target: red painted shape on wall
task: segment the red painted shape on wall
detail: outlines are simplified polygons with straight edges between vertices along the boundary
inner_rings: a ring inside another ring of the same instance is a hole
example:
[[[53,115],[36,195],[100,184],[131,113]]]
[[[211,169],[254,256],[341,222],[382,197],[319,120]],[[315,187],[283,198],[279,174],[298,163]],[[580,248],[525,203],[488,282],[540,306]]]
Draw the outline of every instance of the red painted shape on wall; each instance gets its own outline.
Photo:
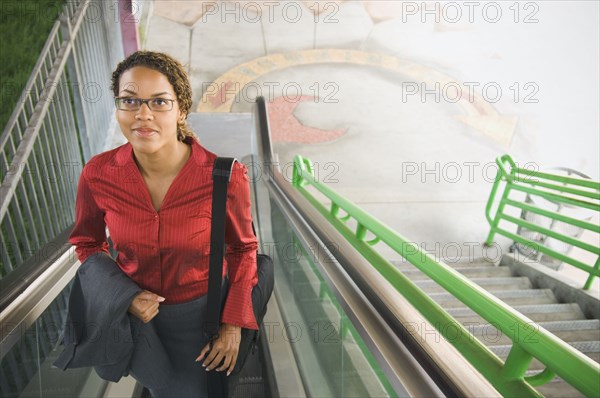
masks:
[[[284,96],[276,98],[270,102],[268,107],[269,115],[269,122],[271,133],[271,138],[273,142],[283,142],[306,143],[314,144],[333,141],[341,137],[347,132],[347,128],[331,130],[324,130],[303,125],[293,114],[295,109],[300,102],[314,100],[314,97],[306,96],[300,97],[298,101],[292,101]]]

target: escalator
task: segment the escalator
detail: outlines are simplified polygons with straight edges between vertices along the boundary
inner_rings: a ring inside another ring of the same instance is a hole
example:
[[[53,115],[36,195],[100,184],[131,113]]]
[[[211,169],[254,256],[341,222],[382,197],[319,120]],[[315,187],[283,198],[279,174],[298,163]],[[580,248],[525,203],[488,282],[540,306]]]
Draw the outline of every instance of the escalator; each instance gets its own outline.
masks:
[[[232,392],[232,397],[275,396],[336,396],[350,397],[498,395],[485,380],[450,346],[421,340],[405,327],[411,321],[425,323],[398,294],[389,290],[364,259],[359,257],[342,237],[322,222],[308,203],[303,203],[280,172],[271,150],[265,104],[260,98],[254,114],[233,115],[191,114],[189,121],[195,131],[211,131],[201,135],[202,144],[210,150],[223,155],[235,156],[247,165],[250,173],[253,202],[253,215],[262,252],[272,255],[276,265],[274,296],[270,302],[258,351],[237,381],[237,386]],[[107,397],[122,394],[138,397],[147,395],[140,386],[125,380],[121,389],[100,379],[91,368],[63,372],[50,365],[61,351],[61,333],[66,314],[70,285],[78,265],[72,250],[60,254],[34,282],[22,287],[2,308],[0,397]]]
[[[91,368],[82,368],[64,372],[52,368],[51,365],[62,350],[59,345],[67,311],[68,298],[75,272],[74,254],[65,253],[49,267],[18,296],[3,308],[1,313],[2,337],[0,349],[1,358],[0,367],[0,397],[52,397],[91,396],[98,397],[103,396],[108,384],[99,378]]]

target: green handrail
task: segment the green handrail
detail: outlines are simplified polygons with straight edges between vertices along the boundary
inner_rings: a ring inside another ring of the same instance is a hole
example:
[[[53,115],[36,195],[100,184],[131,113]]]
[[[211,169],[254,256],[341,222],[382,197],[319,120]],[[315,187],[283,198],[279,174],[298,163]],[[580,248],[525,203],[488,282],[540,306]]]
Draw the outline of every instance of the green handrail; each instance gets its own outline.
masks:
[[[507,205],[541,215],[545,217],[594,232],[600,234],[600,225],[572,218],[562,214],[508,198],[512,190],[523,192],[529,195],[535,195],[551,201],[593,211],[600,212],[600,182],[580,178],[570,177],[519,168],[511,157],[506,154],[496,159],[498,170],[486,207],[486,217],[491,227],[490,231],[486,240],[486,245],[491,245],[495,234],[500,234],[584,271],[590,274],[583,287],[584,291],[590,288],[595,277],[600,276],[600,250],[598,246],[588,244],[577,239],[560,233],[554,230],[540,226],[525,220],[508,215],[503,211]],[[578,247],[598,256],[594,265],[586,264],[564,253],[560,253],[543,244],[523,237],[499,227],[501,220],[538,232],[544,236],[553,238],[569,245]],[[494,216],[492,216],[492,208],[501,182],[505,184],[503,193]],[[548,181],[560,183],[562,185],[546,182]]]
[[[453,269],[438,261],[414,243],[409,241],[344,197],[315,179],[310,161],[297,155],[294,159],[293,185],[373,266],[376,270],[426,318],[499,392],[506,396],[541,397],[540,393],[533,388],[550,380],[556,374],[587,396],[596,396],[600,390],[600,365],[581,353],[498,299]],[[392,264],[372,248],[375,241],[382,241],[489,322],[512,340],[513,346],[505,363],[471,334],[467,330]],[[546,370],[534,376],[524,376],[533,357],[545,364]],[[329,210],[305,188],[309,184],[327,197],[332,202]],[[357,225],[354,231],[345,224],[350,219],[354,219]],[[376,237],[370,241],[366,241],[367,231]],[[340,218],[338,210],[343,210],[347,215]]]

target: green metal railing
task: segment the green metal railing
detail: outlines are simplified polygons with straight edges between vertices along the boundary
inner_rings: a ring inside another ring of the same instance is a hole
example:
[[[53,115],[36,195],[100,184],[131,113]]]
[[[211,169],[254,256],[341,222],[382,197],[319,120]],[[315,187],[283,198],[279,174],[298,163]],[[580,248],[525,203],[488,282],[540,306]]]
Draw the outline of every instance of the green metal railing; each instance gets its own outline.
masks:
[[[600,365],[510,307],[445,264],[439,262],[416,244],[403,237],[330,188],[315,179],[313,169],[309,160],[297,155],[294,160],[293,185],[372,265],[401,294],[491,383],[504,396],[540,397],[541,395],[534,387],[544,384],[557,375],[587,396],[596,396],[600,390]],[[513,346],[505,362],[491,351],[392,264],[371,247],[379,242],[383,242],[489,322],[512,340]],[[526,376],[526,372],[534,357],[546,366],[545,370],[533,376]],[[305,188],[310,185],[332,201],[328,209],[310,192]],[[353,231],[346,223],[352,218],[356,223],[356,227]],[[369,232],[373,235],[374,239],[366,240]],[[340,210],[346,212],[344,216],[340,216]]]
[[[589,276],[583,288],[589,289],[595,277],[600,276],[600,248],[532,222],[506,214],[506,206],[510,206],[579,228],[588,230],[600,234],[600,225],[581,220],[511,198],[509,193],[516,191],[540,197],[555,203],[559,206],[567,206],[600,212],[600,182],[584,179],[564,176],[519,168],[509,155],[504,155],[496,159],[498,170],[486,208],[486,217],[491,226],[490,232],[486,240],[486,245],[491,245],[495,234],[501,234],[538,252],[543,253],[587,272]],[[582,249],[598,256],[594,265],[590,265],[551,248],[542,241],[534,241],[528,238],[499,227],[499,223],[503,220],[539,234],[544,237],[550,237],[575,247]],[[505,183],[503,192],[497,207],[496,214],[492,217],[492,208],[501,183]]]

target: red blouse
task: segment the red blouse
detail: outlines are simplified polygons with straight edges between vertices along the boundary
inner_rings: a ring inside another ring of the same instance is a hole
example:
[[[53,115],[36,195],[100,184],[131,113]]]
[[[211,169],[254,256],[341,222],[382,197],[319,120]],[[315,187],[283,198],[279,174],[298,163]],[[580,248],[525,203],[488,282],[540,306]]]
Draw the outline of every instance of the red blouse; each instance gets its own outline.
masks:
[[[108,252],[106,226],[118,255],[116,260],[120,268],[141,287],[166,298],[162,304],[183,303],[206,294],[208,290],[212,182],[212,169],[215,156],[190,137],[184,141],[192,147],[191,155],[172,183],[158,212],[154,208],[143,178],[134,160],[132,146],[128,143],[95,156],[84,166],[78,185],[75,226],[68,241],[74,245],[78,258],[82,263],[91,254],[101,251]],[[226,212],[226,250],[223,272],[229,276],[229,290],[220,321],[248,328],[258,329],[252,307],[251,292],[257,281],[256,257],[257,241],[252,229],[251,220],[249,181],[246,166],[236,162],[229,185]]]

